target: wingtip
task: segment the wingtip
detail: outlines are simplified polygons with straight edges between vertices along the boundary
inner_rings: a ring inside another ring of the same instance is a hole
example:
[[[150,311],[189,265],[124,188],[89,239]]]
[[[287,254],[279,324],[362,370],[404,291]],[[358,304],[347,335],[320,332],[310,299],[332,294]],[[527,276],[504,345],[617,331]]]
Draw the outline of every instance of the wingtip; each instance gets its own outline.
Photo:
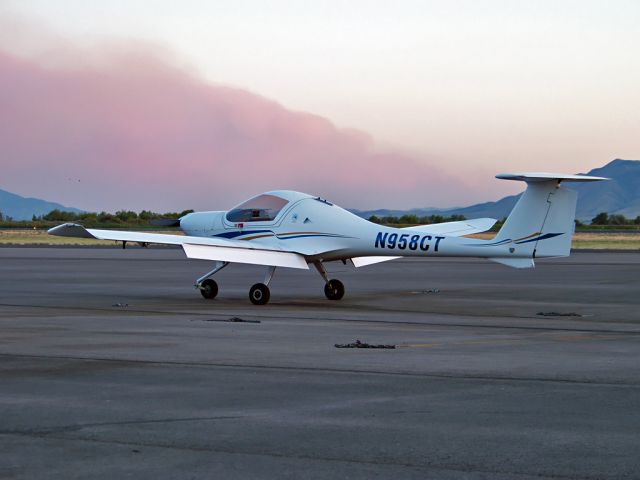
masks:
[[[47,230],[47,233],[51,235],[59,235],[59,231],[60,232],[66,228],[75,226],[79,226],[79,225],[72,223],[64,223],[51,228]]]
[[[88,238],[96,238],[87,230],[83,226],[79,224],[71,223],[66,223],[53,227],[46,232],[50,235],[71,237]]]

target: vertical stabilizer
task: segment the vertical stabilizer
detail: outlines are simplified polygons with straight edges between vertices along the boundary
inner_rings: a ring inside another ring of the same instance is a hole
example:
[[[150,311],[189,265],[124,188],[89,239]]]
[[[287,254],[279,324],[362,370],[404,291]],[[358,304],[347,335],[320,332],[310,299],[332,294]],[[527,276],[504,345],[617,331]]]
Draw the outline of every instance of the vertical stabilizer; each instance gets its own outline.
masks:
[[[546,173],[524,174],[500,174],[497,178],[523,181],[527,182],[527,187],[496,237],[496,241],[510,241],[515,254],[521,257],[554,257],[569,256],[575,223],[577,192],[560,186],[563,181],[590,181],[607,180],[601,177],[595,177]]]

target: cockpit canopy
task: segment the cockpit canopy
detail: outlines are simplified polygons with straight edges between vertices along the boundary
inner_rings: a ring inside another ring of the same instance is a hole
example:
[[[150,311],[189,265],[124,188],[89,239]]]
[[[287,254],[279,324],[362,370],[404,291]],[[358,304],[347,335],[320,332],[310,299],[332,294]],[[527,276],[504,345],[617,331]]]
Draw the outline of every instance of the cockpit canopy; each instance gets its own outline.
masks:
[[[246,201],[228,212],[226,216],[226,221],[234,223],[240,223],[262,221],[271,221],[275,219],[279,213],[290,201],[272,194],[261,194]]]

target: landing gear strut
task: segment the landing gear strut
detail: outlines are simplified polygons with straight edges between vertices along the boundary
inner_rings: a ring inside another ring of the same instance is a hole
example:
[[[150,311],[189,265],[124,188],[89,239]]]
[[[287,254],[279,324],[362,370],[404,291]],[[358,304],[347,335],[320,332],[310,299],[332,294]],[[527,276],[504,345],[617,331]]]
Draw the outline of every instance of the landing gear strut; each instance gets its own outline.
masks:
[[[338,300],[342,299],[345,293],[345,289],[343,283],[336,279],[329,279],[326,271],[321,261],[315,261],[314,265],[322,277],[325,281],[325,285],[324,290],[325,296],[330,300]]]
[[[196,280],[195,287],[200,290],[201,295],[206,299],[212,299],[216,297],[218,293],[218,287],[217,283],[213,279],[209,278],[222,269],[228,265],[228,262],[217,261],[214,269]]]
[[[254,284],[251,288],[249,292],[249,298],[251,302],[255,305],[263,305],[269,302],[270,296],[270,291],[268,286],[272,278],[275,271],[276,267],[269,267],[265,277],[264,283],[260,283]]]

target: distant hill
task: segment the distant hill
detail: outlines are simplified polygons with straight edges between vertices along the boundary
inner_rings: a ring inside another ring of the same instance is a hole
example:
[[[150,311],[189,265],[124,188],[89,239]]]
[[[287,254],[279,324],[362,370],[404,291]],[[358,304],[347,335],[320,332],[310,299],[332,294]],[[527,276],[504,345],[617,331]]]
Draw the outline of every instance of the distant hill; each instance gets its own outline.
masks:
[[[610,214],[622,214],[629,218],[634,218],[640,214],[640,161],[617,159],[600,168],[593,169],[586,174],[611,178],[612,181],[588,183],[566,183],[568,187],[579,192],[576,218],[584,222],[588,222],[600,212],[606,212]],[[352,210],[356,214],[364,218],[368,218],[372,215],[381,216],[398,216],[409,214],[424,216],[436,214],[445,215],[461,214],[468,218],[487,217],[502,219],[508,215],[517,201],[520,195],[511,195],[497,201],[481,203],[466,207],[444,209],[432,208],[420,208],[408,210],[387,210],[383,209],[366,211]]]
[[[622,214],[629,218],[634,218],[640,214],[640,161],[615,159],[603,167],[591,170],[586,174],[611,178],[612,181],[588,183],[567,183],[568,187],[577,190],[579,194],[576,218],[587,223],[600,212],[606,212],[610,214]],[[494,202],[486,202],[460,208],[419,208],[408,210],[391,210],[383,209],[362,211],[350,210],[363,218],[368,218],[373,215],[380,216],[400,216],[407,214],[426,216],[435,214],[447,216],[458,214],[471,218],[488,217],[500,219],[508,216],[520,195],[511,195]],[[74,212],[81,212],[81,210],[64,206],[60,204],[35,198],[26,198],[0,189],[0,212],[17,220],[30,220],[33,215],[41,216],[55,209]]]
[[[74,208],[66,207],[60,204],[35,198],[29,198],[8,192],[4,190],[0,189],[0,212],[5,216],[11,217],[15,220],[30,220],[33,215],[39,216],[46,214],[55,209],[73,212],[81,212],[81,210]]]
[[[578,203],[579,219],[590,219],[599,213],[604,211],[610,214],[622,214],[629,218],[634,218],[640,214],[640,160],[626,160],[616,159],[603,167],[594,169],[587,173],[590,175],[601,176],[613,179],[607,182],[596,182],[588,184],[573,184],[572,187],[579,192]]]

